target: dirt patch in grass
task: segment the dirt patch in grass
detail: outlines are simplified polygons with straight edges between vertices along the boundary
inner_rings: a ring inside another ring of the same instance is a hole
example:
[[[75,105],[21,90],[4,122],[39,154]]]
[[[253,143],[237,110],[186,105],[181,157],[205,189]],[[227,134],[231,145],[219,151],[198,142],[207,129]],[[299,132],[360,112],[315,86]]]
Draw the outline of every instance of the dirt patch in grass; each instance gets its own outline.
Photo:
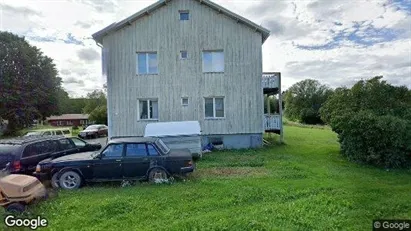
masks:
[[[267,176],[269,173],[266,168],[262,167],[222,167],[218,168],[210,168],[202,169],[197,171],[196,174],[199,177],[227,177],[231,178],[234,177],[255,176]]]

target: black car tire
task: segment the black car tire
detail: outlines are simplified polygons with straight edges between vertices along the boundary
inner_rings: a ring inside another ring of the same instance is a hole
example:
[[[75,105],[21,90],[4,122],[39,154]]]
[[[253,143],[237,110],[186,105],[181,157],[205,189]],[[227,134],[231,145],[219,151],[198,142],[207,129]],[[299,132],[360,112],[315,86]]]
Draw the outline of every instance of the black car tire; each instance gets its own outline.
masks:
[[[58,174],[58,172],[54,174],[53,175],[51,179],[51,183],[50,181],[52,188],[56,189],[60,188]]]
[[[79,188],[81,186],[82,180],[81,176],[76,172],[74,171],[67,171],[63,173],[62,173],[59,178],[59,186],[63,189],[71,190]]]
[[[12,203],[10,204],[6,207],[6,211],[10,213],[21,213],[25,211],[26,207],[25,205],[17,202],[16,203]]]
[[[148,175],[148,181],[151,183],[155,183],[165,181],[168,179],[168,175],[166,171],[164,169],[160,168],[155,168],[151,169]]]

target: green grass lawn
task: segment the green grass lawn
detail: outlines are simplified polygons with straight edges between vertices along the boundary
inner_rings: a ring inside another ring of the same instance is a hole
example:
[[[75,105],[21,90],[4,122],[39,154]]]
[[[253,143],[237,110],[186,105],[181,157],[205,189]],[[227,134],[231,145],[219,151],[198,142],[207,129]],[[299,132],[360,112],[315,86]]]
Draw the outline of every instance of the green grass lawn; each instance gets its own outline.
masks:
[[[186,181],[181,181],[168,185],[155,185],[143,184],[122,188],[117,184],[103,184],[85,187],[75,191],[61,191],[57,197],[31,208],[26,216],[40,215],[48,219],[50,230],[372,230],[372,219],[385,218],[411,218],[411,170],[386,170],[363,166],[348,162],[340,157],[336,134],[327,129],[307,128],[285,126],[285,145],[276,145],[258,150],[228,151],[206,154],[198,164],[198,171]]]

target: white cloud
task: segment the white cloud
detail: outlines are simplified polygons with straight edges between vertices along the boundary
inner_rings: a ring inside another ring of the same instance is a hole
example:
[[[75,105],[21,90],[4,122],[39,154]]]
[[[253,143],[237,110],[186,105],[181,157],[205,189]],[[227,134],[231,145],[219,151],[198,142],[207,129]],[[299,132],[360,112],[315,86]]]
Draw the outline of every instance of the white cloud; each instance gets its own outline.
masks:
[[[255,1],[245,0],[215,0],[214,2],[271,30],[271,36],[263,46],[263,71],[282,71],[284,87],[288,87],[297,81],[307,78],[316,78],[334,87],[353,83],[360,78],[372,77],[376,75],[384,75],[387,80],[395,84],[405,84],[411,87],[411,14],[394,6],[390,0],[355,1],[337,0],[285,1],[261,0]],[[5,30],[25,36],[30,43],[40,48],[47,55],[54,59],[60,74],[64,81],[63,85],[73,97],[83,95],[96,88],[101,88],[104,82],[101,72],[100,49],[91,38],[91,34],[114,22],[119,21],[130,15],[155,2],[155,0],[61,0],[57,1],[45,0],[0,0],[0,30]],[[323,47],[328,49],[303,49],[314,46]],[[348,38],[353,35],[357,36],[358,41]]]

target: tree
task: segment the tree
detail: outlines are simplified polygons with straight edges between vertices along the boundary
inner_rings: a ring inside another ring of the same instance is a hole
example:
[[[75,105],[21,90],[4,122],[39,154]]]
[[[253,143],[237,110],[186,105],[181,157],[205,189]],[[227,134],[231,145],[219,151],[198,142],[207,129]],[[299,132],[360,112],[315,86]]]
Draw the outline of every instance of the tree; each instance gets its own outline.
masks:
[[[87,97],[87,101],[85,106],[83,109],[83,113],[86,113],[90,115],[90,119],[91,121],[95,121],[96,123],[107,124],[107,101],[106,96],[102,90],[94,90],[94,91],[88,94]]]
[[[0,32],[0,117],[9,121],[7,133],[12,133],[23,127],[30,125],[34,119],[42,119],[55,113],[58,112],[58,91],[61,90],[61,80],[57,75],[57,71],[52,59],[46,56],[36,47],[29,44],[23,37],[19,37],[9,32]]]
[[[322,124],[323,122],[320,117],[319,110],[322,105],[333,92],[331,89],[324,85],[321,85],[319,81],[310,79],[306,79],[295,84],[290,87],[285,93],[284,101],[286,106],[285,115],[287,117],[291,120],[309,124]]]
[[[264,96],[264,112],[267,113],[268,113],[267,102],[269,99],[270,109],[270,114],[273,114],[278,113],[278,107],[279,109],[278,101],[277,99],[272,97],[268,98],[267,96]]]
[[[326,102],[321,109],[320,112],[322,119],[329,124],[338,135],[342,154],[349,159],[355,161],[388,168],[395,167],[409,166],[411,163],[411,90],[404,86],[400,87],[393,86],[382,80],[382,76],[378,76],[368,80],[362,80],[358,82],[351,88],[338,88],[335,92]]]

